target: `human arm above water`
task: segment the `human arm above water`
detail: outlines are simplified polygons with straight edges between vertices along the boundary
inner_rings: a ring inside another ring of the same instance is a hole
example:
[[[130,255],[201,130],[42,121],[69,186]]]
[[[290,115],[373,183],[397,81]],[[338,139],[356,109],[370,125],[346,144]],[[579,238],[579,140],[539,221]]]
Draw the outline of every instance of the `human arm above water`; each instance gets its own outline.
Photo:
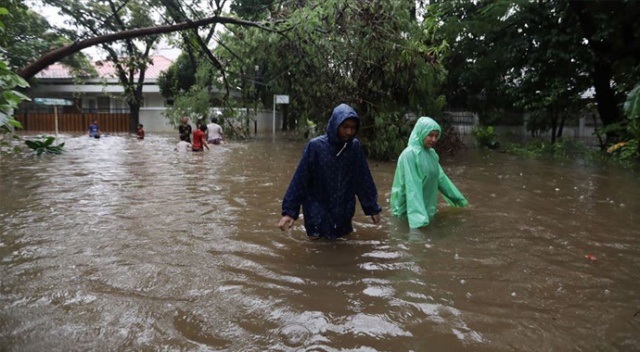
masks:
[[[453,183],[449,178],[444,171],[440,165],[439,167],[438,190],[442,195],[446,202],[450,205],[457,207],[464,207],[468,205],[468,201]]]
[[[281,213],[282,217],[278,225],[283,231],[289,228],[293,225],[294,221],[298,219],[300,208],[307,194],[307,186],[309,183],[309,165],[310,146],[308,144],[304,150],[302,156],[296,169],[283,199]]]
[[[365,156],[359,144],[355,144],[354,147],[358,154],[357,158],[358,162],[358,171],[359,179],[357,180],[356,193],[365,215],[371,216],[371,218],[374,224],[378,223],[380,219],[380,213],[382,209],[377,202],[378,198],[377,189]]]

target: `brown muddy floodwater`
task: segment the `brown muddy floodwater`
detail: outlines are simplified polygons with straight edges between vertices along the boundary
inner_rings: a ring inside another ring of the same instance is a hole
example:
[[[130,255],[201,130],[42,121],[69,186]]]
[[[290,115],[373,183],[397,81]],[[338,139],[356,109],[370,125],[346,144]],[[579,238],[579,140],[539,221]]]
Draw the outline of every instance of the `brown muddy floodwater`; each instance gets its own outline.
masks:
[[[3,158],[0,162],[0,351],[640,351],[640,309],[640,183],[637,174],[576,163],[528,160],[504,154],[470,150],[442,159],[442,165],[472,205],[464,210],[442,207],[436,221],[426,229],[411,231],[387,212],[394,163],[369,162],[385,210],[381,224],[375,225],[357,209],[353,234],[343,241],[308,241],[300,220],[288,234],[278,230],[280,203],[303,148],[303,143],[265,140],[230,143],[201,154],[179,154],[173,151],[177,137],[153,135],[142,141],[126,136],[112,136],[99,140],[65,135],[66,152],[60,156]]]

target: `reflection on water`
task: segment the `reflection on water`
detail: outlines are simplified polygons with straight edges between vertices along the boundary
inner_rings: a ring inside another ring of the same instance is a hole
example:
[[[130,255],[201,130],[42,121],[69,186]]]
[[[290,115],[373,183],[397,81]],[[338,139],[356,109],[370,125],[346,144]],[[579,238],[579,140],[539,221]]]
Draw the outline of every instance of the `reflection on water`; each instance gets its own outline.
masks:
[[[639,177],[622,172],[573,164],[524,160],[508,155],[468,151],[441,163],[472,205],[466,209],[442,208],[433,224],[425,229],[410,232],[405,223],[384,213],[382,224],[374,226],[359,210],[354,220],[356,232],[343,241],[307,241],[301,221],[285,234],[277,229],[281,200],[302,151],[303,143],[262,141],[233,142],[199,154],[174,153],[175,136],[151,136],[143,140],[115,136],[99,139],[65,136],[66,152],[62,156],[0,160],[0,350],[14,351],[213,350],[244,351],[347,351],[551,351],[566,350],[627,351],[640,349],[640,305]],[[370,162],[382,205],[387,208],[394,167],[393,163]]]

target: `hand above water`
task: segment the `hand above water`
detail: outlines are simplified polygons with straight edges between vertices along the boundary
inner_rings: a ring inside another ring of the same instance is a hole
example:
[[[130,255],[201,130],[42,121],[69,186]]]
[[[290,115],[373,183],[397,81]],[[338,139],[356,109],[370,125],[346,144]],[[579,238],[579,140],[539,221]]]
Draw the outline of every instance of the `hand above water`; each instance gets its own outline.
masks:
[[[285,231],[289,229],[293,226],[295,220],[291,217],[287,215],[286,215],[282,217],[278,224],[279,228],[283,231]]]

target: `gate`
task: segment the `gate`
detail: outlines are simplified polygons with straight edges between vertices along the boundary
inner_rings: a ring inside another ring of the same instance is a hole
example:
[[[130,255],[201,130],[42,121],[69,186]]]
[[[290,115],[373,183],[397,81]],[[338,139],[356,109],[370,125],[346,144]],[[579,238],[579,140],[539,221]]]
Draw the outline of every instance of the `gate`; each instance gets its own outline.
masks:
[[[87,133],[89,125],[97,118],[100,129],[103,133],[129,133],[130,113],[58,113],[58,132],[81,133]],[[20,122],[23,126],[22,130],[28,132],[55,132],[55,114],[51,113],[15,113],[14,118]]]

